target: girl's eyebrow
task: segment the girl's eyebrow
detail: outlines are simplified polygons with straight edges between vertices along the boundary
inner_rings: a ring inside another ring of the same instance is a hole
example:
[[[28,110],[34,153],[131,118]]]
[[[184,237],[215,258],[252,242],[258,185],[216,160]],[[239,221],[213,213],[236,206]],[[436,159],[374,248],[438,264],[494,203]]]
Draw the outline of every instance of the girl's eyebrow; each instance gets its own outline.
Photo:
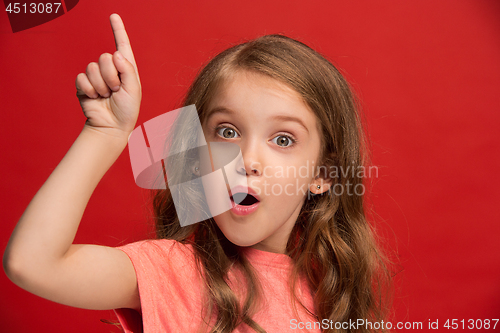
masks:
[[[215,107],[207,112],[207,117],[206,115],[207,122],[210,118],[210,117],[217,113],[221,113],[234,114],[234,111],[231,110],[224,107]]]
[[[271,120],[286,121],[290,121],[298,123],[301,126],[309,133],[309,130],[301,119],[288,115],[275,115],[270,117]],[[207,122],[213,114],[221,113],[232,114],[234,116],[235,112],[231,110],[224,107],[216,107],[207,112]]]
[[[270,117],[270,118],[274,120],[285,121],[290,121],[298,123],[301,126],[309,133],[309,131],[308,129],[302,121],[301,119],[292,116],[286,115],[277,115]]]

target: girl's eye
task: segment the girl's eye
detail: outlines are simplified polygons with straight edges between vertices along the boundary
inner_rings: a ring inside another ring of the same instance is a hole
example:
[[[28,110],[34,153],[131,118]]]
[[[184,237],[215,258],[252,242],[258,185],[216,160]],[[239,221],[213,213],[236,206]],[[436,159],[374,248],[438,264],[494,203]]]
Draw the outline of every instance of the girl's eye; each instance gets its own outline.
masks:
[[[219,127],[221,128],[217,129],[217,134],[222,137],[225,138],[234,138],[238,135],[234,129],[227,127]]]
[[[292,137],[288,135],[278,135],[271,141],[280,147],[285,148],[289,148],[295,144],[296,140]],[[216,132],[220,137],[228,139],[231,139],[239,137],[239,135],[233,128],[224,126],[223,126],[216,128]]]
[[[280,135],[276,137],[271,141],[273,142],[279,146],[281,147],[285,147],[286,148],[292,146],[295,141],[294,139],[288,136],[282,135]]]

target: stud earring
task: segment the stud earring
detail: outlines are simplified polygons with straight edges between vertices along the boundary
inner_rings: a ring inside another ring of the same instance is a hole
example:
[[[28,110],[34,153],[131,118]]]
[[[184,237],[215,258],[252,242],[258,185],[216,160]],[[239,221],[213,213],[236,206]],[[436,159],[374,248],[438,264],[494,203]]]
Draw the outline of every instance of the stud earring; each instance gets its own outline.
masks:
[[[197,167],[195,167],[195,171],[198,172],[199,170],[199,168]]]
[[[322,187],[319,185],[317,185],[317,189],[320,189]]]

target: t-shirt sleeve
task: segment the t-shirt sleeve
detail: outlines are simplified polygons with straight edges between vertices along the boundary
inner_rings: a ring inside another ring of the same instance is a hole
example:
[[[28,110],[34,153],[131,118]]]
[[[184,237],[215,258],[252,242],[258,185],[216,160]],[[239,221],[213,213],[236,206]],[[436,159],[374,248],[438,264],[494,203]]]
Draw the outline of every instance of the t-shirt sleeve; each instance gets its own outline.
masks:
[[[185,319],[199,311],[200,280],[196,267],[192,248],[173,240],[145,240],[117,247],[128,255],[135,269],[138,285],[141,307],[140,312],[132,309],[114,309],[125,333],[143,332],[143,328],[164,328],[175,329],[185,324]]]

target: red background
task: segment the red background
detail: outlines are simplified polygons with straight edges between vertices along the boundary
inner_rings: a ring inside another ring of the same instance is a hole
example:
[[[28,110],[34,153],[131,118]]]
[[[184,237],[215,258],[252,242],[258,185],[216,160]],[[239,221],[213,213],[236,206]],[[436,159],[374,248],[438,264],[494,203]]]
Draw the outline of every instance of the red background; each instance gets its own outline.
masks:
[[[115,1],[82,0],[72,11],[46,24],[13,34],[5,12],[0,13],[1,198],[0,246],[3,250],[16,223],[31,199],[66,152],[81,130],[85,120],[75,96],[74,79],[90,61],[96,61],[101,53],[115,51],[108,16],[115,11],[122,15],[134,49],[143,85],[143,101],[138,125],[177,106],[198,68],[212,56],[234,43],[268,33],[283,33],[303,41],[324,54],[342,69],[361,97],[371,141],[373,164],[380,170],[367,199],[375,212],[375,224],[398,259],[395,302],[395,321],[439,321],[440,326],[448,319],[475,319],[500,318],[500,215],[498,210],[500,181],[498,175],[500,164],[500,1],[286,1],[258,1],[251,4],[222,1],[215,2]],[[98,186],[88,206],[75,241],[114,246],[148,237],[146,192],[134,185],[128,153],[126,149]],[[99,322],[100,318],[114,319],[112,312],[77,309],[54,303],[30,294],[11,283],[4,274],[0,274],[0,332],[50,331],[93,332],[118,331],[112,327]]]

